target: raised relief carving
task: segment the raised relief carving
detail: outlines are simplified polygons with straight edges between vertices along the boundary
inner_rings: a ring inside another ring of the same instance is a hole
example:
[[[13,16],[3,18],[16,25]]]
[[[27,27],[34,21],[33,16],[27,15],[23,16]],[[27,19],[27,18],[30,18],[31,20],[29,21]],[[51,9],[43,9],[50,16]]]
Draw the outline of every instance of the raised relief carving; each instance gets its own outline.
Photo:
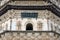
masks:
[[[39,21],[38,20],[37,27],[38,31],[41,31],[42,29],[42,23]]]
[[[21,21],[18,21],[16,22],[17,30],[21,30]]]

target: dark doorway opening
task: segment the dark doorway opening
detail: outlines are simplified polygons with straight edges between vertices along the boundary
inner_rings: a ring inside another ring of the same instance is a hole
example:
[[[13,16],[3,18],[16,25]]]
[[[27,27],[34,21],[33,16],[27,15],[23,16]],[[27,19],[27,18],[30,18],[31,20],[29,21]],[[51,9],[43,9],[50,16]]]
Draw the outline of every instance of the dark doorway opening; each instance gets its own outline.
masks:
[[[33,30],[33,25],[30,23],[29,22],[26,26],[26,30]]]

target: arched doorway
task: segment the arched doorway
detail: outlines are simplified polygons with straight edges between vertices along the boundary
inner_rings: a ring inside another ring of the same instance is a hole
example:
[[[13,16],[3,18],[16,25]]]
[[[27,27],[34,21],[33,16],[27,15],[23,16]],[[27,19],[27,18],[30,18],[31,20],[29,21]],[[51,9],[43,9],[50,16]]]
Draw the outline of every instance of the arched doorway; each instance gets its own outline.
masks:
[[[30,23],[29,22],[26,26],[26,30],[33,30],[33,25]]]

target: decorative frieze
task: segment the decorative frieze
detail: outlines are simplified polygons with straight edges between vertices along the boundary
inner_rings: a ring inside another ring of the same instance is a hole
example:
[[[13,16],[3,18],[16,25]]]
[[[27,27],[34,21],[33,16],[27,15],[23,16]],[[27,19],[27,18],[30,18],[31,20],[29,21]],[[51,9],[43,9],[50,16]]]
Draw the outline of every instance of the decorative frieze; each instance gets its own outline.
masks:
[[[8,4],[11,5],[20,5],[24,6],[25,5],[26,6],[28,5],[33,6],[31,5],[35,6],[44,5],[49,5],[47,2],[43,1],[13,1],[12,3],[12,1]]]
[[[44,32],[42,32],[41,36],[39,32],[38,33],[36,32],[35,31],[33,35],[32,31],[30,34],[28,31],[26,35],[24,32],[22,33],[19,32],[19,35],[18,32],[12,32],[10,33],[5,33],[5,35],[2,34],[0,39],[3,40],[1,39],[6,40],[41,40],[39,39],[43,40],[60,40],[59,38],[60,38],[60,37],[60,36],[56,34],[57,35],[52,37],[52,35],[49,35],[49,32],[48,34],[48,36],[46,32],[42,33]],[[12,34],[12,35],[11,36],[11,34]],[[58,36],[59,36],[59,37],[58,37]]]

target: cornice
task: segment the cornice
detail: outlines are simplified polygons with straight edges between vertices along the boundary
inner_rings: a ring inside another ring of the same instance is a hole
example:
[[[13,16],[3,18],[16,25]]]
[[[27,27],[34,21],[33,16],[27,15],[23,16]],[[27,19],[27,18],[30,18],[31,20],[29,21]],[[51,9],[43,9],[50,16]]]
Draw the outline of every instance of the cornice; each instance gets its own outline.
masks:
[[[38,6],[24,6],[18,5],[20,6],[16,5],[9,5],[9,4],[4,7],[4,8],[0,10],[0,16],[1,16],[9,10],[13,9],[18,10],[48,10],[52,12],[59,17],[60,17],[60,11],[59,12],[60,9],[60,8],[53,4],[52,2],[48,1],[48,2],[52,3],[52,5],[48,5]],[[58,8],[59,10],[57,10]]]

